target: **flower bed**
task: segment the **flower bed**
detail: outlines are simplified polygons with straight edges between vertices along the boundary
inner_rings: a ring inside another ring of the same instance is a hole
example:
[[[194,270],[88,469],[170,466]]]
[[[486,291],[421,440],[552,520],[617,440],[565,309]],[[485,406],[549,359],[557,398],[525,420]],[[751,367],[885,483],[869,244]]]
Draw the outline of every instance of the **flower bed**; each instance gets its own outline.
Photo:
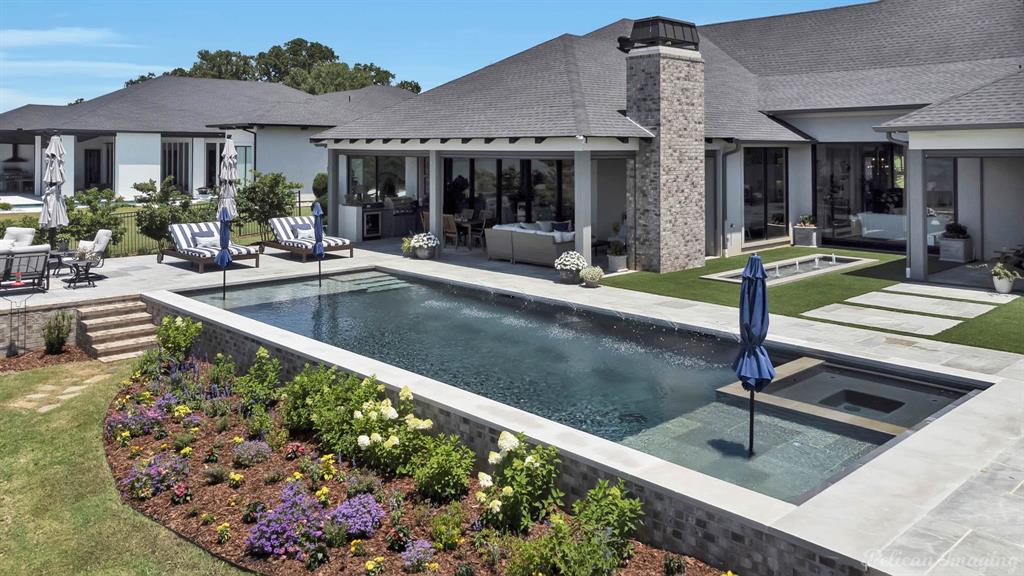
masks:
[[[669,554],[636,542],[630,537],[642,518],[641,503],[616,485],[601,482],[565,514],[556,484],[559,461],[555,448],[528,445],[520,434],[502,433],[483,470],[476,469],[474,455],[455,436],[433,435],[431,421],[416,416],[408,388],[392,400],[373,378],[362,379],[324,367],[308,367],[290,382],[279,382],[277,362],[263,351],[245,374],[238,374],[230,358],[219,355],[209,364],[188,356],[197,326],[173,322],[161,334],[162,349],[146,355],[110,407],[104,428],[108,461],[124,501],[198,545],[240,566],[265,574],[315,573],[356,575],[441,574],[447,575],[572,576],[683,574],[702,576],[721,573],[695,560]]]

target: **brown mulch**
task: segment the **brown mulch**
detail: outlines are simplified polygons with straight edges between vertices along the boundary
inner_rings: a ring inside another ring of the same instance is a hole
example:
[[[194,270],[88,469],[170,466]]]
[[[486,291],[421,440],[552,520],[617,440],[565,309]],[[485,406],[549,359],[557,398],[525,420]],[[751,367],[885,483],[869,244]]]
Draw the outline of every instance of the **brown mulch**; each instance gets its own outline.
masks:
[[[388,515],[374,536],[363,541],[367,555],[354,557],[347,547],[330,549],[330,561],[311,573],[302,562],[290,559],[259,559],[246,554],[245,541],[252,526],[242,523],[242,516],[249,502],[261,501],[270,509],[278,504],[285,480],[269,485],[263,481],[268,473],[280,471],[286,479],[299,469],[299,459],[290,461],[285,458],[283,449],[273,453],[269,460],[246,469],[232,467],[233,437],[245,437],[244,421],[234,410],[230,417],[230,427],[221,433],[216,432],[213,419],[204,416],[202,430],[192,445],[193,451],[189,459],[190,474],[186,482],[192,493],[192,502],[176,505],[170,503],[171,491],[164,492],[148,500],[140,501],[121,493],[124,502],[214,555],[245,569],[272,576],[299,574],[364,576],[364,562],[378,556],[385,557],[383,576],[403,576],[401,553],[388,551],[384,537],[390,527]],[[468,494],[460,503],[466,513],[464,541],[455,551],[435,551],[434,560],[440,566],[437,572],[422,573],[451,576],[460,564],[473,565],[476,576],[498,576],[504,573],[504,558],[497,568],[489,566],[483,553],[474,546],[474,533],[469,526],[479,514],[479,504]],[[168,436],[158,441],[151,436],[133,439],[128,448],[108,439],[105,443],[108,463],[118,485],[138,460],[131,456],[131,445],[141,448],[141,458],[164,449],[173,450],[174,435],[185,432],[180,424],[168,417],[164,421]],[[429,519],[438,511],[416,495],[411,478],[381,479],[383,493],[401,492],[406,496],[401,522],[411,530],[412,539],[430,539]],[[665,552],[635,541],[635,553],[621,568],[619,576],[649,576],[664,574]],[[233,490],[227,484],[207,485],[203,478],[203,470],[212,464],[203,463],[208,451],[218,439],[220,443],[218,465],[244,475],[243,486]],[[325,484],[331,489],[329,509],[344,501],[345,484],[339,481],[357,470],[346,463],[339,463],[339,478]],[[691,557],[685,557],[687,576],[718,576],[722,573]],[[216,527],[225,522],[230,524],[232,536],[224,545],[217,542]],[[308,438],[292,438],[289,442],[300,442],[305,446],[307,454],[316,455],[315,444]],[[208,525],[202,525],[199,516],[203,513],[214,514],[215,520]],[[470,495],[478,489],[475,477],[471,482]],[[535,534],[545,530],[542,524],[530,531]],[[390,510],[387,502],[379,502],[387,514]]]
[[[36,350],[26,351],[14,357],[0,357],[0,373],[19,372],[44,367],[74,362],[87,361],[92,358],[83,350],[74,346],[66,346],[61,354],[52,355],[46,354],[44,350]]]

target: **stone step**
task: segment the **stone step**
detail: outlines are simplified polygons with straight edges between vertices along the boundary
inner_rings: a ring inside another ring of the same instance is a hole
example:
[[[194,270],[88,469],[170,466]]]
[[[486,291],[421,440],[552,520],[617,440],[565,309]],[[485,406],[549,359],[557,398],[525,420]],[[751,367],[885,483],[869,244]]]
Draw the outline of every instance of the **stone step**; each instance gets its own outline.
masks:
[[[80,320],[85,320],[114,317],[146,311],[146,307],[145,303],[139,300],[130,300],[90,306],[85,306],[77,309]]]
[[[152,325],[152,316],[147,312],[143,311],[139,312],[138,311],[114,316],[107,316],[85,320],[81,322],[87,333],[117,328],[147,324]]]
[[[139,350],[130,352],[99,357],[98,356],[97,360],[104,363],[109,363],[136,358],[145,354],[146,350]]]
[[[93,356],[100,359],[110,356],[139,351],[143,351],[156,346],[156,339],[155,335],[151,335],[86,346],[86,350]]]
[[[84,335],[84,345],[93,345],[115,341],[135,338],[144,336],[155,335],[158,327],[148,322],[120,327],[100,330],[88,329]]]

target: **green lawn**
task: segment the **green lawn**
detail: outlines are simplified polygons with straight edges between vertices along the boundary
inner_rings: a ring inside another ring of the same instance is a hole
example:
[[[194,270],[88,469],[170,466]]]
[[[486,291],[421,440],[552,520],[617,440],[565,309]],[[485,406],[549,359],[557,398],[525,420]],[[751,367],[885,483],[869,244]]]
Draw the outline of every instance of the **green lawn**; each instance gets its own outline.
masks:
[[[105,575],[242,574],[121,503],[105,461],[101,439],[103,414],[129,368],[122,364],[104,381],[90,385],[83,394],[67,401],[48,413],[39,414],[35,410],[9,407],[11,403],[33,392],[38,385],[50,384],[64,388],[106,371],[111,367],[94,361],[0,376],[0,574],[100,574]]]
[[[825,253],[875,259],[879,262],[844,271],[835,272],[769,288],[769,308],[772,313],[793,316],[832,303],[840,302],[854,296],[878,290],[905,280],[905,257],[901,254],[822,248],[785,247],[763,251],[761,255],[770,272],[772,262],[817,253]],[[604,279],[605,285],[668,296],[738,307],[739,285],[701,278],[701,276],[744,267],[747,255],[711,260],[702,268],[663,274],[639,272]],[[936,340],[1008,351],[1024,354],[1024,339],[1020,336],[1024,321],[1024,299],[1019,299],[934,336]]]

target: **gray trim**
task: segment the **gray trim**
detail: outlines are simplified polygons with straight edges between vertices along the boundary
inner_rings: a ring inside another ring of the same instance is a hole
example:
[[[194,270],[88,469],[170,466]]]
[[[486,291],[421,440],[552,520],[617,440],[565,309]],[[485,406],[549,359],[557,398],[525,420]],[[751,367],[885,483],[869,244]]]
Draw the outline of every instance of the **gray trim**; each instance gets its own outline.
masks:
[[[889,124],[872,127],[874,131],[881,132],[902,132],[925,131],[957,130],[970,129],[1003,129],[1024,128],[1024,122],[1006,122],[1002,123],[975,123],[953,124],[920,125],[912,124]]]
[[[938,150],[925,150],[924,153],[926,158],[932,157],[937,158],[962,157],[969,158],[999,157],[1013,157],[1024,156],[1024,148],[1018,149],[960,149]]]

